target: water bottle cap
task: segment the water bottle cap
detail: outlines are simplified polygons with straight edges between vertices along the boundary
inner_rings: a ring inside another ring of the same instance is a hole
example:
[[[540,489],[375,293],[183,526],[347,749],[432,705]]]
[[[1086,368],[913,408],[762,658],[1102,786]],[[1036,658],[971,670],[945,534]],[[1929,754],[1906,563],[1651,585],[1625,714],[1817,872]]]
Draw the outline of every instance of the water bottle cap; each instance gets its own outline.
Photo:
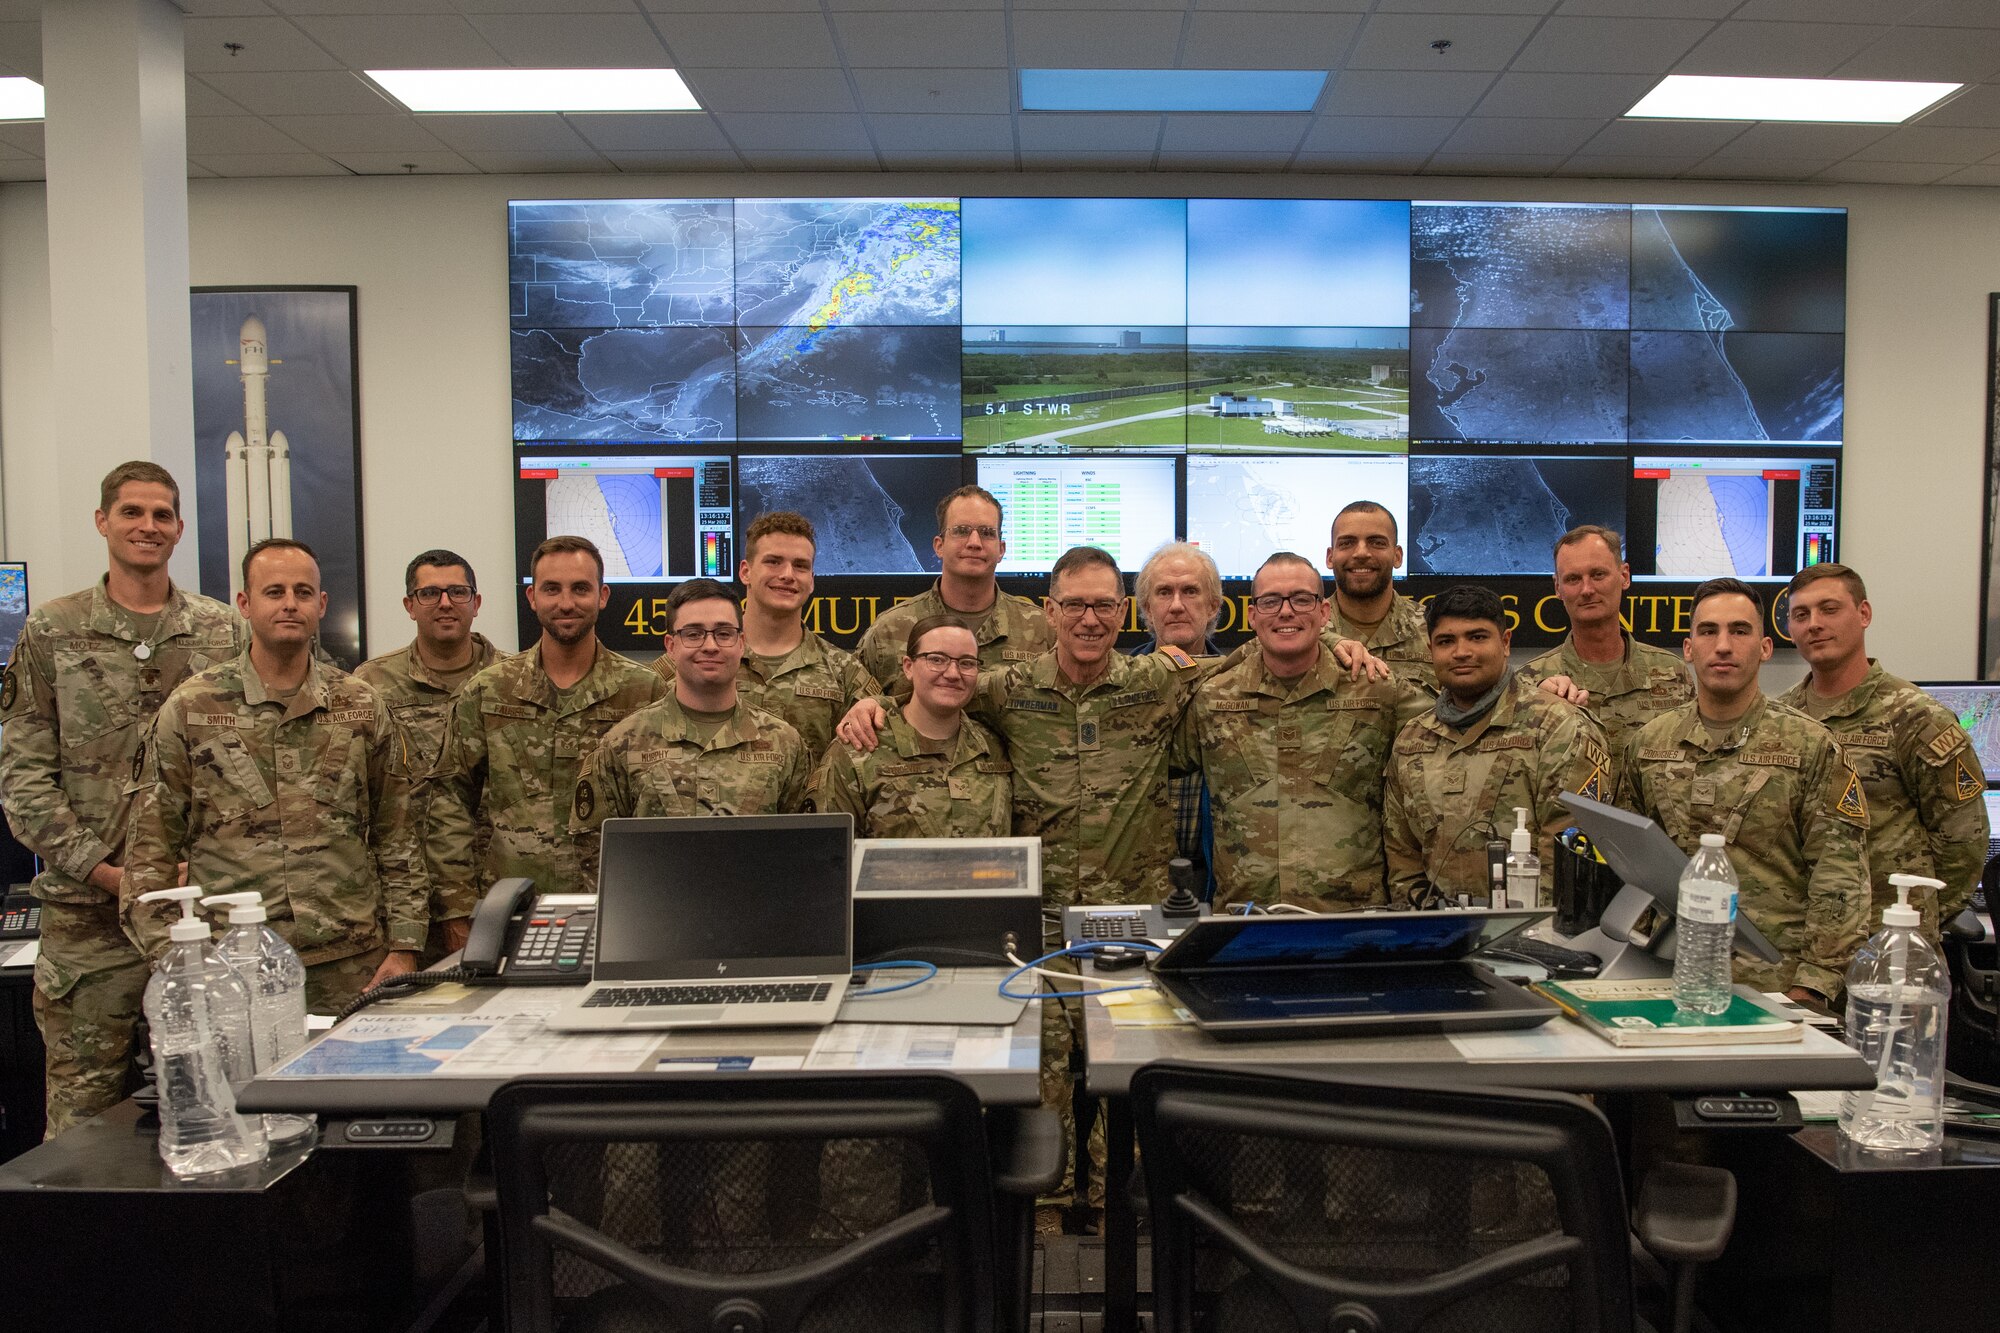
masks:
[[[1726,838],[1721,833],[1702,833],[1700,837],[1700,844],[1705,848],[1721,848],[1726,846]]]

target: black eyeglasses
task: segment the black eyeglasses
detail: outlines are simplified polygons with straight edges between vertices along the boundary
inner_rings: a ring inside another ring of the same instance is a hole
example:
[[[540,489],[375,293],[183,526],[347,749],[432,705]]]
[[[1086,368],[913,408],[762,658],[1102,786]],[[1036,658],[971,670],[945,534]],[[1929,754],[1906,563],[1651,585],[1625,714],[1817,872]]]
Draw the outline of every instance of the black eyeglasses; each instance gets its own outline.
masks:
[[[975,656],[955,656],[939,652],[924,652],[915,654],[914,660],[924,663],[928,668],[940,674],[955,666],[962,673],[968,675],[977,675],[981,667],[980,659]]]
[[[1314,610],[1324,599],[1322,594],[1303,591],[1299,591],[1288,594],[1269,593],[1249,598],[1250,607],[1266,614],[1275,614],[1287,605],[1295,612],[1303,614]]]
[[[465,584],[454,584],[443,586],[427,586],[415,589],[411,595],[422,605],[429,607],[437,606],[441,599],[447,597],[454,604],[461,605],[468,604],[476,594],[476,588]]]
[[[718,647],[726,648],[735,644],[741,637],[742,632],[738,627],[725,625],[712,628],[700,628],[691,626],[674,630],[673,637],[683,646],[690,649],[699,648],[705,639],[712,637]]]

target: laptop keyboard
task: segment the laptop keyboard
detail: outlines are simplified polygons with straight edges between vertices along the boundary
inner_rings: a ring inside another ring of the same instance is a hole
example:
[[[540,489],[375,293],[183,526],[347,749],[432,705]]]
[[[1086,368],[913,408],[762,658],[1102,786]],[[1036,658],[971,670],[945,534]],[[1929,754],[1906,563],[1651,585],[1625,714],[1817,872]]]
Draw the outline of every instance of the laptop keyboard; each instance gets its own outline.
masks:
[[[745,983],[616,987],[596,990],[582,1005],[586,1008],[641,1008],[742,1003],[808,1003],[826,1000],[831,988],[829,983]]]

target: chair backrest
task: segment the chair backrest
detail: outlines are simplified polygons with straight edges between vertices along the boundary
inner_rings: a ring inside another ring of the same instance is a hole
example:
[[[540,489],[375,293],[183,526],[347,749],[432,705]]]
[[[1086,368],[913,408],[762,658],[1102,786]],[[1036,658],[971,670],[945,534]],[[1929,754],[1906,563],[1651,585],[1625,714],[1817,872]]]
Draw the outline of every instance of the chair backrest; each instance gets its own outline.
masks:
[[[1155,1299],[1161,1333],[1194,1329],[1264,1333],[1504,1333],[1561,1329],[1624,1333],[1632,1327],[1632,1280],[1624,1193],[1609,1124],[1588,1102],[1565,1094],[1423,1087],[1159,1064],[1141,1068],[1131,1083],[1133,1113],[1151,1205]]]
[[[938,1077],[745,1076],[727,1079],[517,1080],[495,1094],[487,1119],[501,1236],[509,1329],[530,1331],[788,1333],[794,1330],[987,1330],[994,1306],[991,1173],[979,1102],[963,1083]]]

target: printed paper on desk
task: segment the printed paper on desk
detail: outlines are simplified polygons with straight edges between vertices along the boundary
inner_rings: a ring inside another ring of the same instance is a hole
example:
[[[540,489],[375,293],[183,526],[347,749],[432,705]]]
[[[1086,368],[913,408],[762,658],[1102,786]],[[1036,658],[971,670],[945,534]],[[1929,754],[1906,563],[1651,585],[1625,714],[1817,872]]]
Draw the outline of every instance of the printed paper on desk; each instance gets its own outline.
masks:
[[[542,1013],[512,1015],[500,1021],[475,1047],[463,1053],[450,1071],[454,1075],[510,1075],[534,1073],[618,1073],[642,1071],[660,1044],[660,1033],[582,1034],[556,1031],[547,1027]]]
[[[1007,1068],[1013,1030],[1009,1027],[899,1025],[842,1023],[823,1030],[804,1062],[805,1069],[939,1069],[958,1070]]]
[[[461,1057],[489,1031],[494,1023],[455,1016],[414,1014],[385,1014],[373,1016],[364,1015],[349,1022],[338,1035],[329,1035],[312,1044],[275,1072],[277,1077],[363,1077],[435,1075]]]
[[[21,967],[33,965],[39,957],[39,939],[29,941],[13,952],[11,956],[0,959],[0,967]]]

